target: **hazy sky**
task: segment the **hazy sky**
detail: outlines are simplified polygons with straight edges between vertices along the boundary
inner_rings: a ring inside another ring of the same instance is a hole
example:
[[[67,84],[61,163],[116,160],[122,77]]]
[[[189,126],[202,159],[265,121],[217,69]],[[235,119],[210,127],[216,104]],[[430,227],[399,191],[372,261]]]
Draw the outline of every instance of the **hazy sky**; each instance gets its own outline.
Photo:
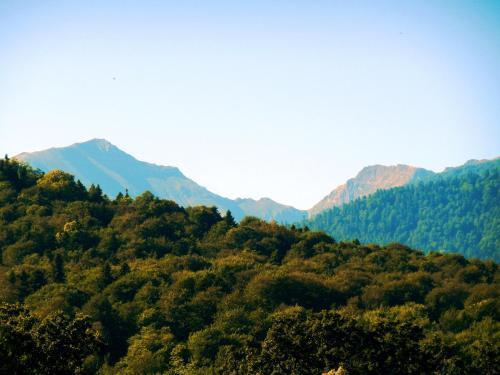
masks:
[[[186,175],[215,192],[230,197],[266,197],[307,209],[365,165],[405,163],[437,170],[475,158],[491,158],[500,155],[500,1],[313,1],[56,1],[0,0],[0,151],[11,155],[102,137],[142,160],[179,167]]]

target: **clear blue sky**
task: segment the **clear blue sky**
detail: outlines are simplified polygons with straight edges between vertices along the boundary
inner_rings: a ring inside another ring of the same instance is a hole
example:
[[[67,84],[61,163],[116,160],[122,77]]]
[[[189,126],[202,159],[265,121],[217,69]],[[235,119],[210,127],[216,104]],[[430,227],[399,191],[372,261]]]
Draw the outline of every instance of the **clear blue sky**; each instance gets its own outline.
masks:
[[[0,151],[11,155],[84,141],[95,137],[104,138],[142,160],[178,167],[189,177],[217,193],[231,197],[267,197],[306,209],[366,165],[405,163],[437,170],[475,158],[491,158],[500,155],[500,1],[290,1],[28,1],[0,0]]]

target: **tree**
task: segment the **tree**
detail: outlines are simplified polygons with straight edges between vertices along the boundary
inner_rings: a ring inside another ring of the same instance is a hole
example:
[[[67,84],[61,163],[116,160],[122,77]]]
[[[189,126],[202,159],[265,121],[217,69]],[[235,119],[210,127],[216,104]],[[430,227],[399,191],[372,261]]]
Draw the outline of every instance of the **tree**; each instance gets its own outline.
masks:
[[[54,257],[52,264],[52,272],[53,278],[55,282],[64,282],[65,279],[64,264],[63,258],[61,254],[57,253]]]
[[[63,374],[73,374],[83,372],[83,360],[89,355],[98,352],[102,345],[98,334],[92,330],[89,319],[80,315],[71,319],[60,313],[52,314],[41,320],[20,305],[1,304],[0,309],[0,373]]]
[[[100,278],[101,280],[100,285],[101,283],[101,288],[103,288],[110,284],[113,280],[113,277],[111,269],[109,262],[105,262],[103,266],[102,266]]]
[[[227,210],[224,219],[226,223],[229,227],[234,227],[236,224],[236,222],[230,210]]]
[[[52,199],[60,199],[67,200],[77,198],[82,198],[86,193],[84,186],[80,183],[75,182],[74,177],[71,175],[60,170],[53,170],[42,176],[37,182],[39,188]]]
[[[462,373],[493,374],[498,373],[499,297],[499,268],[496,262],[469,259],[461,255],[424,253],[396,243],[385,245],[365,244],[354,241],[336,241],[325,233],[288,227],[251,217],[234,224],[229,213],[223,218],[214,207],[183,207],[145,192],[136,198],[98,199],[98,188],[86,189],[62,173],[46,178],[10,160],[0,162],[0,300],[25,303],[6,310],[0,320],[0,373],[92,373],[241,374],[316,374],[341,367],[353,374],[395,373],[402,374]],[[403,217],[415,209],[406,195],[397,193],[390,205],[400,210],[365,209],[369,232],[385,228],[394,230],[394,223],[412,224]],[[477,194],[470,208],[465,200],[456,202],[456,210],[475,209],[477,201],[491,202],[497,195],[495,182],[482,189],[483,178],[471,178],[466,185],[434,186],[460,194]],[[448,230],[465,244],[475,243],[460,225],[468,223],[456,221]],[[434,227],[418,228],[433,241],[439,241],[441,220],[434,220]],[[442,195],[427,191],[423,197],[436,207],[446,205]],[[105,345],[80,344],[96,333]],[[495,220],[486,224],[494,237]],[[363,208],[365,203],[355,201],[351,209]],[[80,310],[89,316],[81,324]],[[421,194],[414,187],[410,194]],[[475,220],[490,220],[479,215]]]
[[[89,187],[88,192],[88,196],[90,201],[95,202],[101,202],[103,201],[103,197],[102,190],[99,185],[95,185],[93,184]]]

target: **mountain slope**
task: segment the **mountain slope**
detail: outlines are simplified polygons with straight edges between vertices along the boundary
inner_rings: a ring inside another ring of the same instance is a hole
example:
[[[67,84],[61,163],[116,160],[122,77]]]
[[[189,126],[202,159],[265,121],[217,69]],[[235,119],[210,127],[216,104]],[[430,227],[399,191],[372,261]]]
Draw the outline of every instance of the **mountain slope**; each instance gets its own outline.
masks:
[[[288,223],[299,222],[305,218],[306,213],[293,207],[280,204],[268,198],[262,198],[258,200],[237,198],[235,201],[238,206],[244,211],[246,215],[259,217],[267,221],[274,220],[280,223]]]
[[[418,181],[424,178],[434,175],[434,172],[421,168],[400,164],[395,166],[374,165],[363,168],[354,178],[350,179],[344,184],[338,187],[309,210],[309,216],[314,216],[320,212],[330,208],[348,203],[354,200],[374,193],[380,189],[387,189],[405,185],[411,182]]]
[[[458,169],[448,175],[438,176],[427,182],[422,182],[388,190],[379,191],[372,195],[323,212],[306,222],[309,227],[324,231],[340,240],[358,238],[364,242],[374,242],[379,243],[400,242],[410,246],[430,250],[442,250],[448,252],[458,252],[470,257],[489,258],[500,261],[500,164],[498,160],[490,162],[488,169],[484,163],[478,171],[466,165],[467,173]]]
[[[439,178],[462,177],[470,173],[482,173],[489,169],[496,168],[500,168],[500,158],[497,158],[491,159],[484,159],[480,160],[472,159],[460,166],[454,167],[448,167],[443,171],[434,175],[426,176],[421,181],[428,181]]]
[[[173,200],[182,206],[207,205],[214,205],[223,210],[231,210],[235,218],[240,219],[247,214],[267,219],[274,219],[280,222],[290,222],[300,220],[305,216],[302,211],[275,202],[268,199],[266,204],[251,199],[239,200],[232,200],[213,193],[182,174],[178,168],[167,166],[162,166],[140,161],[103,139],[94,139],[89,141],[61,148],[54,148],[42,151],[18,154],[16,158],[44,171],[60,169],[73,174],[87,186],[91,184],[99,184],[106,195],[113,197],[127,188],[131,196],[136,196],[147,190],[162,198]]]

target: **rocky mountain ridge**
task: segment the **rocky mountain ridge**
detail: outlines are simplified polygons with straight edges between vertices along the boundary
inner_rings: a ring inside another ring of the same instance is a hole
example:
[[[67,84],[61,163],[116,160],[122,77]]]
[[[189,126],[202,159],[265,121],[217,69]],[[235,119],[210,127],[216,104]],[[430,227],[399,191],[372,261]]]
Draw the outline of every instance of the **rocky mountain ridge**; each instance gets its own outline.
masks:
[[[394,166],[374,165],[365,167],[353,178],[349,179],[346,183],[341,185],[336,188],[308,211],[309,216],[313,216],[327,209],[339,206],[359,198],[372,194],[381,189],[383,190],[401,186],[435,175],[432,171],[407,165],[399,164]]]

